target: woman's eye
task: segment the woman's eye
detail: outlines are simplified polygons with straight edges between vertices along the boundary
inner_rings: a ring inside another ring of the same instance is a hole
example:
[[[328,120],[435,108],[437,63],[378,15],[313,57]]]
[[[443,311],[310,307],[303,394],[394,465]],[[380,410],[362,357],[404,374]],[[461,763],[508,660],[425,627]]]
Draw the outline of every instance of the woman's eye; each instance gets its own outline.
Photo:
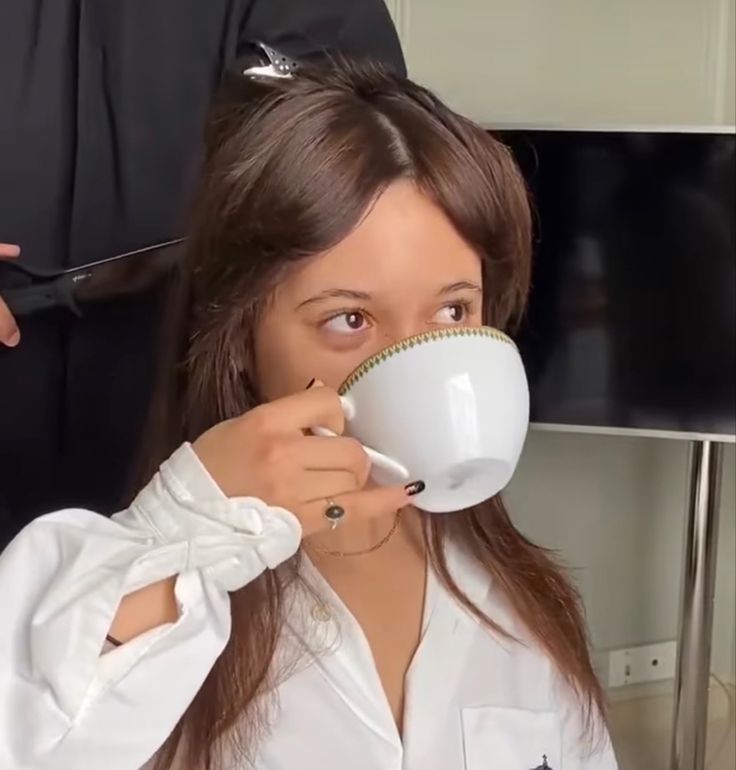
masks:
[[[440,309],[435,317],[436,322],[440,323],[453,324],[460,323],[465,320],[468,314],[468,309],[466,305],[461,303],[456,303],[454,304],[448,305]]]
[[[356,311],[339,314],[330,319],[324,324],[324,328],[337,333],[348,334],[358,332],[367,327],[367,318],[362,312]]]

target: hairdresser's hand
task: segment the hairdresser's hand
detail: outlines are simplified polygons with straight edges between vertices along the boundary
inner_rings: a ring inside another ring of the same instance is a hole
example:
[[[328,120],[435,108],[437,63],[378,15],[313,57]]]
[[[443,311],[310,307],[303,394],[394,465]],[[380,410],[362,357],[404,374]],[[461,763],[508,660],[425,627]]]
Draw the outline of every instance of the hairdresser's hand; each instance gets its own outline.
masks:
[[[0,296],[0,344],[10,347],[14,347],[20,342],[20,333],[14,318]],[[0,260],[16,258],[20,252],[19,247],[11,244],[0,243]]]
[[[230,497],[250,496],[292,512],[301,521],[304,537],[328,528],[329,523],[324,515],[329,500],[343,507],[349,517],[381,516],[406,506],[412,498],[403,487],[366,487],[371,463],[357,440],[340,436],[327,438],[305,435],[310,426],[323,426],[341,435],[344,429],[344,418],[338,395],[333,389],[318,385],[303,392],[256,408],[241,417],[221,423],[203,434],[193,445],[195,452],[224,493]]]

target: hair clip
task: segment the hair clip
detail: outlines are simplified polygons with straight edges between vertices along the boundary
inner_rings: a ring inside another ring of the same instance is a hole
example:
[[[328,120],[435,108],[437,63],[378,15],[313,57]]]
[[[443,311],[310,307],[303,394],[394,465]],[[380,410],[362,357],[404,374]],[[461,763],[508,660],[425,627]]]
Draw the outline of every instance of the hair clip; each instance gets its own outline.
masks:
[[[298,62],[262,42],[252,42],[253,56],[249,56],[246,61],[247,65],[241,71],[245,77],[267,77],[290,78],[298,68]]]

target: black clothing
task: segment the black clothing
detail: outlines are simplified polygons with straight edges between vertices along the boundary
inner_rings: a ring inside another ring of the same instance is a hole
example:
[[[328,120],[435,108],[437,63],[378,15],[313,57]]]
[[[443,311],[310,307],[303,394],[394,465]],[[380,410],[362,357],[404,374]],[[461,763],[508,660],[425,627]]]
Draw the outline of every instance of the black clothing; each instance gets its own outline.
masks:
[[[296,58],[330,50],[383,61],[404,73],[400,44],[382,0],[13,0],[0,3],[0,241],[21,244],[23,260],[36,266],[59,267],[77,265],[179,236],[186,230],[186,213],[202,156],[203,127],[211,96],[224,70],[236,60],[249,41],[260,40]],[[0,544],[36,514],[71,504],[109,513],[118,506],[145,415],[153,371],[152,331],[157,311],[152,301],[135,298],[96,308],[78,320],[61,311],[21,320],[22,344],[15,350],[0,349]]]

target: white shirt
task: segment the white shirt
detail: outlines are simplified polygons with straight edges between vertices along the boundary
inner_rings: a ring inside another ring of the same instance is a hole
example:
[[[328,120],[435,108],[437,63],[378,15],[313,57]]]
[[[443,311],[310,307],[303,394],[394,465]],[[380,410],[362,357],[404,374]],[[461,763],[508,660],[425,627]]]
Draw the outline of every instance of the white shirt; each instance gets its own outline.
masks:
[[[80,509],[46,515],[26,528],[0,557],[0,769],[11,770],[138,770],[153,756],[183,714],[225,644],[230,631],[229,597],[218,569],[238,563],[241,584],[289,557],[298,549],[301,531],[293,515],[251,500],[226,500],[187,444],[175,453],[131,507],[111,520]],[[277,688],[278,708],[271,729],[259,745],[255,767],[259,770],[531,770],[546,763],[551,770],[617,770],[616,761],[606,732],[592,749],[580,740],[582,728],[579,710],[545,655],[529,638],[486,574],[455,547],[447,547],[450,571],[471,599],[524,644],[493,636],[455,602],[429,571],[422,636],[406,680],[404,732],[400,738],[365,637],[354,617],[306,559],[303,579],[319,592],[320,601],[302,589],[291,603],[280,654],[289,657],[293,640],[306,639],[311,650]],[[127,592],[177,573],[176,593],[181,615],[175,623],[161,626],[104,655],[100,654],[119,601]],[[163,542],[146,525],[157,515],[201,514],[212,517],[214,512],[228,524],[181,542]],[[229,770],[247,770],[236,762]]]

